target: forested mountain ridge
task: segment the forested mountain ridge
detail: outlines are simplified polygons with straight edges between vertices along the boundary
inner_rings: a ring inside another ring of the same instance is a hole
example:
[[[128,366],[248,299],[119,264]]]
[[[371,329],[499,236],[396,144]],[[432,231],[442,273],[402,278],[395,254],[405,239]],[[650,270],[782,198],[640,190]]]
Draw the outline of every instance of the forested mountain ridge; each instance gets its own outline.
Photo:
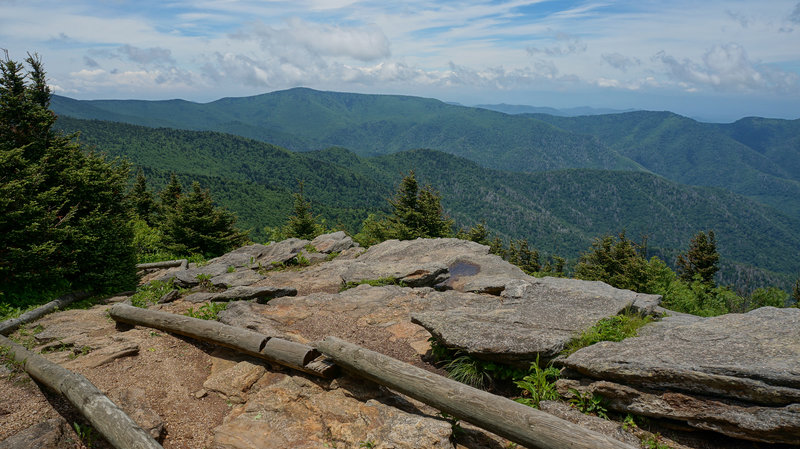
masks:
[[[673,113],[640,111],[613,114],[564,117],[542,114],[506,114],[485,109],[448,104],[434,99],[393,95],[373,95],[317,91],[303,87],[248,97],[226,98],[203,104],[179,100],[156,101],[108,100],[80,101],[54,95],[52,105],[55,113],[75,117],[117,121],[153,127],[219,131],[256,139],[296,151],[320,150],[334,146],[346,147],[360,156],[380,155],[417,148],[430,148],[467,158],[486,167],[519,172],[580,168],[650,171],[680,183],[721,187],[769,205],[800,219],[800,121],[754,118],[744,119],[731,124],[702,123]]]
[[[683,184],[721,187],[772,206],[793,216],[800,217],[800,121],[752,118],[741,120],[731,124],[707,124],[667,112],[637,111],[619,114],[577,117],[557,117],[550,115],[535,114],[530,117],[550,123],[562,129],[596,137],[604,144],[642,165],[646,169]]]
[[[800,268],[800,262],[792,257],[800,251],[800,222],[745,198],[717,189],[683,186],[646,172],[575,169],[527,174],[490,170],[463,158],[432,150],[414,150],[365,159],[341,147],[306,153],[294,153],[272,145],[222,133],[149,128],[119,123],[59,118],[58,126],[67,131],[81,131],[80,140],[114,156],[124,156],[140,167],[157,187],[166,182],[169,171],[176,171],[185,185],[196,179],[211,190],[216,200],[238,214],[243,227],[252,229],[254,238],[264,240],[263,227],[282,225],[290,211],[291,193],[296,191],[298,180],[304,180],[306,196],[312,201],[315,212],[321,214],[332,225],[342,224],[353,233],[369,212],[388,208],[387,198],[404,174],[413,169],[422,183],[429,183],[442,194],[443,207],[463,227],[485,220],[490,229],[505,237],[525,238],[541,252],[574,258],[587,249],[595,236],[626,230],[633,240],[648,234],[650,254],[659,254],[671,263],[698,229],[716,229],[726,274],[731,278],[743,273],[768,283],[785,285]]]
[[[430,148],[465,157],[491,168],[530,172],[563,168],[591,168],[641,170],[637,164],[602,145],[594,138],[575,134],[524,116],[510,116],[499,112],[447,104],[437,100],[415,97],[388,95],[369,95],[318,91],[301,88],[242,98],[226,98],[203,104],[177,100],[159,101],[113,100],[79,101],[53,96],[52,107],[57,114],[80,118],[118,121],[146,126],[160,126],[184,129],[221,131],[271,143],[296,151],[317,150],[340,145],[362,156],[384,154],[416,148]]]

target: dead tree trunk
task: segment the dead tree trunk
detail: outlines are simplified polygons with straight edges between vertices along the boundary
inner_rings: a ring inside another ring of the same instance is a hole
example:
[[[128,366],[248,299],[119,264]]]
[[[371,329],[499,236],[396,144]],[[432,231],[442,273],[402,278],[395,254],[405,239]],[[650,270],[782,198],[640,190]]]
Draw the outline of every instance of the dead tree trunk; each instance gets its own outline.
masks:
[[[91,295],[85,292],[75,292],[60,297],[36,309],[26,312],[17,318],[6,320],[0,324],[0,335],[7,336],[23,324],[33,321],[41,317],[54,311],[58,308],[62,308],[75,301],[83,299]]]
[[[509,399],[476,389],[334,337],[327,337],[324,341],[316,343],[317,348],[344,369],[428,404],[442,411],[527,447],[545,449],[635,449],[628,445]]]
[[[188,259],[180,259],[176,260],[157,262],[137,264],[135,269],[140,270],[155,269],[175,267],[187,268],[188,264]]]
[[[119,449],[163,449],[161,445],[142,429],[123,411],[82,375],[70,371],[32,352],[0,335],[0,345],[9,348],[8,356],[21,363],[26,372],[34,379],[52,390],[65,396],[87,419],[91,424],[110,444]]]
[[[331,378],[335,373],[335,365],[319,358],[319,352],[310,346],[260,334],[246,329],[227,325],[218,322],[193,318],[186,316],[139,308],[123,304],[117,304],[109,309],[110,316],[118,322],[155,328],[227,347],[263,359],[324,378]]]

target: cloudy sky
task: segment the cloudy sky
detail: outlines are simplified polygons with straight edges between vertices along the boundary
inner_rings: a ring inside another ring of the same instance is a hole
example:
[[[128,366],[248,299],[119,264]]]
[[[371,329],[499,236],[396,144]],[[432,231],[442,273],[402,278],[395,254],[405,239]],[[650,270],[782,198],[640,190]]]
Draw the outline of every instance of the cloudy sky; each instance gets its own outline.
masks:
[[[178,98],[204,102],[228,96],[245,96],[300,86],[324,90],[418,95],[466,104],[503,103],[558,107],[582,106],[668,110],[707,120],[728,121],[750,115],[800,119],[800,4],[797,0],[545,1],[409,0],[404,2],[332,0],[164,0],[160,1],[88,0],[0,0],[0,47],[8,50],[11,59],[22,60],[29,51],[41,55],[56,93],[80,99],[117,98],[163,99]]]

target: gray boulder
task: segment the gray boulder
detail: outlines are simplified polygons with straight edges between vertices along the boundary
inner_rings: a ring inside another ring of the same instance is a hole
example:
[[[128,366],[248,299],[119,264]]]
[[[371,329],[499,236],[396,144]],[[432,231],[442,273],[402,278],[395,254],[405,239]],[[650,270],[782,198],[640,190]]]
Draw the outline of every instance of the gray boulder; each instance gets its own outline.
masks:
[[[507,363],[529,362],[539,357],[544,360],[552,359],[575,337],[602,319],[619,313],[632,305],[644,295],[626,290],[617,289],[600,282],[553,278],[530,278],[526,281],[509,282],[501,298],[483,295],[470,295],[453,292],[440,293],[434,297],[428,310],[412,314],[412,321],[424,327],[446,346],[459,349],[477,357]]]
[[[318,252],[326,254],[335,253],[333,252],[340,253],[351,248],[360,246],[356,242],[343,231],[339,231],[333,233],[325,234],[318,236],[311,241],[311,244]]]
[[[800,309],[781,309],[765,307],[743,314],[731,314],[702,319],[681,317],[675,320],[666,320],[646,326],[640,336],[616,343],[602,342],[575,352],[563,362],[565,366],[588,377],[659,390],[679,391],[719,397],[744,400],[752,403],[781,406],[800,402]]]
[[[175,278],[174,282],[180,287],[191,287],[199,284],[198,274],[213,279],[228,274],[231,266],[238,272],[243,268],[254,270],[262,267],[269,269],[275,264],[282,264],[297,256],[310,241],[292,238],[283,241],[266,245],[257,244],[245,246],[232,251],[221,256],[210,260],[206,265],[199,267],[195,266],[188,269],[171,273],[170,276]]]
[[[68,447],[74,438],[68,424],[62,417],[47,420],[34,425],[0,442],[0,449],[57,449]]]
[[[463,291],[499,294],[510,281],[528,278],[519,268],[504,261],[500,257],[489,254],[489,247],[473,242],[455,239],[418,239],[407,241],[389,240],[369,248],[366,252],[353,261],[349,270],[342,275],[344,282],[357,282],[365,280],[392,277],[411,287],[426,286]]]
[[[727,400],[722,400],[671,392],[654,393],[606,381],[584,383],[574,380],[561,379],[556,383],[561,394],[567,396],[571,394],[569,390],[574,389],[582,393],[588,392],[605,398],[609,408],[622,412],[656,418],[665,418],[678,421],[682,421],[695,428],[714,431],[736,438],[767,443],[779,443],[800,445],[800,404],[794,404],[783,407],[767,407]]]

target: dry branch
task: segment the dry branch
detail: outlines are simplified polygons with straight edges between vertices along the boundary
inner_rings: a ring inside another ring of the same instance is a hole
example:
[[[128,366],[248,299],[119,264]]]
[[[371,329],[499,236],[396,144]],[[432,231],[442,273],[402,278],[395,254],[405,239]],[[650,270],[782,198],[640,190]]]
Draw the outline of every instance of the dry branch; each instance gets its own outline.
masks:
[[[392,358],[333,337],[327,337],[324,341],[316,343],[317,348],[344,369],[428,404],[442,411],[527,447],[545,449],[635,449],[629,445],[506,398],[489,393],[432,373]]]
[[[96,430],[111,444],[118,449],[163,449],[161,445],[142,429],[123,411],[82,375],[70,371],[32,352],[0,335],[0,346],[9,347],[8,356],[21,363],[26,372],[35,380],[52,390],[65,396],[87,419]]]
[[[133,325],[141,325],[186,336],[203,341],[220,345],[263,359],[324,378],[329,378],[335,375],[335,365],[328,363],[321,363],[317,360],[320,354],[310,346],[260,334],[246,329],[227,325],[214,321],[204,320],[181,315],[139,308],[123,304],[117,304],[109,309],[110,316],[118,322]]]
[[[0,323],[0,335],[7,336],[21,325],[35,320],[54,311],[58,308],[62,308],[71,303],[77,300],[81,300],[90,296],[90,294],[85,292],[75,292],[60,297],[42,306],[23,314],[16,318],[7,320]]]

